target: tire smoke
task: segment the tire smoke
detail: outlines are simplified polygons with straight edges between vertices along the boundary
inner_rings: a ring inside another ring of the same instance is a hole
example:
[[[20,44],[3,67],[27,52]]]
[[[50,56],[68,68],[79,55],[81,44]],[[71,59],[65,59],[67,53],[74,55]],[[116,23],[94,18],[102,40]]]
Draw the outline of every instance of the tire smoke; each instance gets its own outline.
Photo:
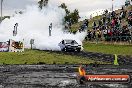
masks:
[[[24,38],[24,43],[26,48],[30,48],[30,40],[33,39],[34,39],[34,45],[33,45],[36,49],[45,50],[53,50],[57,51],[61,49],[59,48],[58,43],[63,39],[73,39],[77,41],[79,43],[81,43],[84,39],[86,35],[86,32],[78,32],[75,34],[69,33],[65,33],[64,30],[63,19],[65,15],[65,11],[64,10],[60,8],[56,5],[52,3],[49,3],[48,6],[47,6],[41,10],[37,7],[39,6],[28,6],[26,10],[25,10],[23,14],[15,14],[15,16],[8,19],[3,20],[1,24],[0,25],[0,42],[5,42],[11,39],[18,41],[22,41]],[[18,23],[17,35],[15,36],[13,36],[14,24],[15,24]],[[49,36],[49,26],[52,22],[53,26],[52,24],[52,36]]]

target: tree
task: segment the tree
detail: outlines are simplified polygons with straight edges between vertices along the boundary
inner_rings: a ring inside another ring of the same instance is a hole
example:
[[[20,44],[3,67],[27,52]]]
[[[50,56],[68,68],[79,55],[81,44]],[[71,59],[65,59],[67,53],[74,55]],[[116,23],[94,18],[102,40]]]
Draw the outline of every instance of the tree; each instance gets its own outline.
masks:
[[[64,8],[62,9],[66,9],[68,7],[64,4],[66,3],[62,3],[59,7]]]
[[[67,7],[65,3],[63,3],[58,7],[60,7],[65,10],[67,16],[70,12],[67,8]]]
[[[64,18],[65,22],[69,22],[70,24],[77,23],[79,18],[79,12],[76,8],[73,12],[71,12],[68,10],[66,5],[64,4],[66,3],[62,3],[59,7],[60,7],[65,10],[66,14],[66,16]]]
[[[48,2],[48,0],[41,0],[37,3],[39,4],[39,8],[41,9],[45,6],[47,6]]]
[[[79,13],[79,12],[76,8],[73,13],[74,13],[74,22],[77,23],[79,18],[80,18]]]

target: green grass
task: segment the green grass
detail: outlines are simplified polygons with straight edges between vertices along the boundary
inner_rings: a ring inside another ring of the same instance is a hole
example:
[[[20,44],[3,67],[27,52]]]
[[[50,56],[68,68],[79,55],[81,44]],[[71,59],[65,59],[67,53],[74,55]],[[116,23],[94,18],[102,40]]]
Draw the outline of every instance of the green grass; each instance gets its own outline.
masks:
[[[108,62],[95,61],[94,57],[89,59],[84,57],[78,56],[66,55],[62,53],[49,52],[36,50],[30,50],[26,49],[25,52],[21,53],[7,52],[0,52],[0,64],[37,64],[41,62],[41,63],[50,64],[54,64],[52,63],[59,64],[87,64],[94,63],[96,62],[100,64],[112,64]],[[109,54],[126,55],[132,55],[132,45],[118,45],[102,44],[93,44],[86,42],[84,42],[83,47],[84,47],[84,51],[93,52],[99,52]]]
[[[86,64],[95,63],[95,61],[90,59],[77,56],[65,55],[61,53],[61,54],[53,52],[40,51],[36,50],[26,50],[26,51],[22,53],[6,52],[0,52],[0,64],[36,64],[40,62],[43,63],[48,64],[52,64],[54,63],[59,64],[63,64],[67,63],[68,64]],[[102,63],[103,65],[103,62],[99,62],[97,63]]]
[[[132,55],[132,45],[119,45],[105,44],[93,44],[86,42],[85,41],[83,48],[84,46],[84,50],[90,52],[99,52],[108,54],[112,54],[125,55]]]

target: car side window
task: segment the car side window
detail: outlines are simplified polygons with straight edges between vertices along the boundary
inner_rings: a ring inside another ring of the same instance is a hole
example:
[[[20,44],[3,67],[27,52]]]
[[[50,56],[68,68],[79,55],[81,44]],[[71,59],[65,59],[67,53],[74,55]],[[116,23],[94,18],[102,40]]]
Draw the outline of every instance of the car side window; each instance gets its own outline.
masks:
[[[74,44],[74,41],[72,41],[71,44]]]
[[[64,40],[63,39],[62,44],[64,44]]]

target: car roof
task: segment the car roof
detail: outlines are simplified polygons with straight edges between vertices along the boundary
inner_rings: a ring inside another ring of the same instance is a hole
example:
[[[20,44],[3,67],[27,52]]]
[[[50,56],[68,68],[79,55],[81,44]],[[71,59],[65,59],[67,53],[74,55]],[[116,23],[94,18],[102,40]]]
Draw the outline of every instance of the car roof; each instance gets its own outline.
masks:
[[[73,41],[73,39],[62,39],[65,41]]]

